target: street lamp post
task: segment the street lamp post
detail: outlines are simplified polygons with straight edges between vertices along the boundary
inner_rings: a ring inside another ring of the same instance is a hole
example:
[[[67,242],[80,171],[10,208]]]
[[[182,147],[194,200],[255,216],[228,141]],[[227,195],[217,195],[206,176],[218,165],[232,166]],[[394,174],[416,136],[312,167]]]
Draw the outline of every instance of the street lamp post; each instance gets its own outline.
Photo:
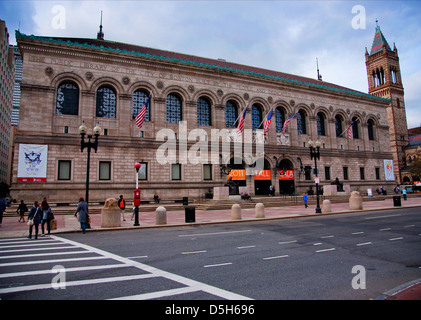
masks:
[[[319,199],[319,190],[318,186],[319,184],[319,180],[317,164],[317,159],[321,160],[320,159],[320,150],[321,142],[317,140],[314,144],[311,140],[307,143],[309,144],[311,160],[312,159],[314,158],[315,165],[314,172],[315,176],[316,192],[316,201],[317,201],[315,213],[318,214],[322,213],[320,206]]]
[[[89,184],[90,162],[90,153],[92,148],[95,152],[97,152],[98,142],[98,138],[100,134],[101,130],[101,127],[97,124],[93,130],[95,138],[93,142],[91,141],[92,137],[92,135],[88,135],[88,140],[86,143],[84,139],[87,132],[87,128],[83,121],[82,125],[79,128],[79,133],[81,136],[81,151],[82,153],[85,148],[87,148],[87,164],[86,183],[85,200],[88,204],[89,200]]]
[[[138,173],[141,166],[141,164],[139,163],[135,163],[136,175],[136,188],[134,191],[134,198],[133,202],[135,207],[135,219],[134,226],[139,226],[139,215],[140,197],[140,191],[138,188]]]

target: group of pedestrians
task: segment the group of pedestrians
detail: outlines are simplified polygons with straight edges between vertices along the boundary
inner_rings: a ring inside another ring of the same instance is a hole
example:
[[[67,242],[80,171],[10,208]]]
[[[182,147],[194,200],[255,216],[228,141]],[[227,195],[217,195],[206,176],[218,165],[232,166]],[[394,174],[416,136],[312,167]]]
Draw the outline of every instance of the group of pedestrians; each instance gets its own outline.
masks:
[[[51,230],[51,221],[54,220],[54,216],[50,206],[49,205],[46,198],[44,198],[40,206],[38,201],[34,201],[33,205],[29,211],[28,218],[29,234],[28,239],[32,238],[33,229],[35,229],[35,239],[39,238],[38,237],[39,230],[39,226],[41,223],[41,236],[45,236],[45,224],[47,227],[47,234],[49,237]],[[22,199],[22,201],[18,208],[19,215],[23,218],[26,209],[27,212],[27,208]]]
[[[41,232],[40,236],[50,235],[52,222],[54,219],[54,215],[49,204],[48,203],[46,198],[44,198],[40,206],[38,201],[34,201],[33,205],[29,211],[28,216],[28,220],[29,232],[28,239],[32,238],[33,229],[35,232],[35,239],[39,238],[38,237],[39,229],[39,225],[41,225]],[[77,206],[74,216],[78,218],[83,234],[87,233],[85,229],[90,227],[88,204],[85,202],[83,197],[81,197]],[[17,211],[20,217],[19,221],[20,223],[22,219],[25,223],[24,215],[28,210],[22,199],[21,203],[18,208]],[[46,226],[47,234],[45,232],[45,224]]]

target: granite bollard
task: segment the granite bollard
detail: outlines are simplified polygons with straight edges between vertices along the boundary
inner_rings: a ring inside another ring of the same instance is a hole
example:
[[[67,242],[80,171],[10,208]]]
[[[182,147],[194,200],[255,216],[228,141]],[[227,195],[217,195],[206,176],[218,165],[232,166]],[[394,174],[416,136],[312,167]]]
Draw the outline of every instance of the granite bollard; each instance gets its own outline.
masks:
[[[241,206],[238,204],[233,204],[231,208],[231,212],[232,220],[241,220]]]
[[[156,210],[156,225],[163,225],[167,224],[167,219],[166,208],[162,206],[159,206]]]
[[[108,198],[105,202],[104,206],[101,210],[101,226],[102,228],[106,228],[121,227],[121,210],[118,205],[118,200],[114,198]]]
[[[264,204],[262,203],[257,203],[255,207],[255,217],[258,218],[265,218],[264,209]]]
[[[362,202],[362,198],[359,192],[357,191],[352,191],[349,200],[349,209],[352,210],[362,210],[363,208]]]

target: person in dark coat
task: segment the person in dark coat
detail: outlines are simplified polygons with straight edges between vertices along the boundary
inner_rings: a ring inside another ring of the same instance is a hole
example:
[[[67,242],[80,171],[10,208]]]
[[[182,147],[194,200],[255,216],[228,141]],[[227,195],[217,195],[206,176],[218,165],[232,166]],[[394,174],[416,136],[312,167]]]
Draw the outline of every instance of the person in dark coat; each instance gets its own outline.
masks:
[[[41,223],[42,217],[42,211],[39,205],[38,201],[35,201],[33,206],[30,210],[28,216],[28,221],[33,219],[33,224],[29,224],[29,234],[28,239],[31,239],[32,235],[32,230],[34,226],[35,228],[35,240],[38,237],[39,225]]]
[[[84,235],[86,232],[86,224],[89,217],[89,215],[88,204],[85,202],[83,197],[81,197],[77,206],[77,208],[74,214],[75,218],[79,212],[78,222],[79,221],[81,226],[82,232]]]
[[[17,210],[18,215],[19,213],[19,218],[18,222],[25,222],[24,215],[27,211],[28,213],[28,209],[25,203],[24,204],[24,200],[21,200],[21,202],[18,207]]]

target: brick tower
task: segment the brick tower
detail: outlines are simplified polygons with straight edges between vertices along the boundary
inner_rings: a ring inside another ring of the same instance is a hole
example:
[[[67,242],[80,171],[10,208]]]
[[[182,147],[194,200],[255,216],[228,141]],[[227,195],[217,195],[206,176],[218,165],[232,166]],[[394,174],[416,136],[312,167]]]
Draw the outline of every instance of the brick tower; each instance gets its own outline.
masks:
[[[408,142],[408,137],[407,124],[404,100],[404,89],[402,84],[398,53],[396,46],[394,45],[392,50],[389,45],[379,26],[377,24],[375,35],[370,53],[368,53],[367,48],[365,53],[367,73],[369,88],[369,94],[392,100],[387,110],[390,139],[392,152],[393,154],[395,179],[398,184],[402,183],[400,171],[405,165],[405,154],[404,149]]]

